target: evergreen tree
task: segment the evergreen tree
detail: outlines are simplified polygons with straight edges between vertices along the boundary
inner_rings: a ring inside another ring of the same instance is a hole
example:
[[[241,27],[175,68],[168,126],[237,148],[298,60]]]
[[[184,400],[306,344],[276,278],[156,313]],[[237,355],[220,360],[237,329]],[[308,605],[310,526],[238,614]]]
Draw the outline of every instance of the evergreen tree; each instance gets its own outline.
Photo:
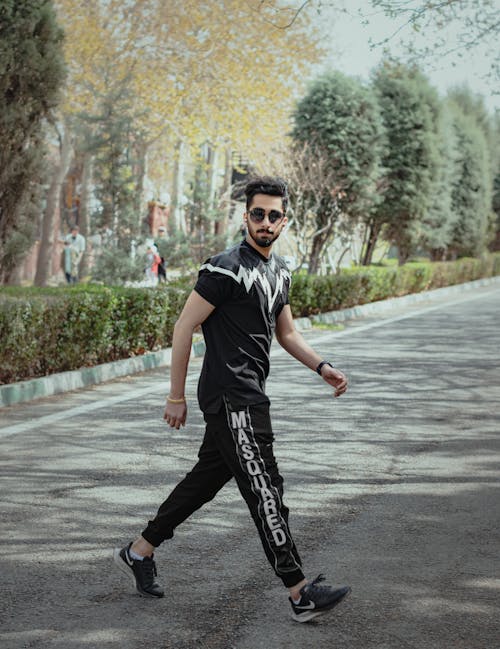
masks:
[[[380,174],[380,164],[382,141],[382,127],[378,106],[371,90],[355,79],[349,78],[338,72],[333,72],[315,81],[304,98],[300,100],[293,115],[294,123],[292,136],[304,166],[312,168],[319,159],[326,159],[329,168],[327,181],[318,194],[317,187],[311,188],[310,197],[307,191],[301,190],[301,208],[304,212],[313,211],[316,231],[312,239],[309,263],[309,272],[316,272],[322,253],[334,236],[336,223],[341,219],[353,225],[372,212],[375,193],[374,189]],[[304,144],[310,154],[308,163],[304,158]]]
[[[452,192],[456,160],[458,155],[458,144],[452,116],[444,105],[440,111],[437,123],[436,141],[439,157],[439,162],[437,166],[427,211],[423,216],[420,226],[421,237],[420,244],[433,260],[442,260],[446,258],[448,247],[450,243],[456,215],[452,208]]]
[[[436,135],[439,110],[439,100],[436,92],[416,67],[411,67],[395,62],[384,62],[375,72],[374,85],[378,95],[387,136],[387,150],[383,162],[386,172],[384,197],[377,210],[374,222],[379,231],[385,227],[385,237],[398,247],[399,263],[404,263],[415,250],[421,235],[421,224],[432,203],[435,179],[440,162]]]
[[[500,249],[500,111],[497,111],[493,118],[493,140],[496,154],[493,160],[493,182],[492,193],[493,227],[491,249],[496,251]]]
[[[456,103],[450,101],[450,110],[453,114],[453,123],[457,141],[457,156],[455,162],[455,170],[452,189],[452,206],[455,216],[450,245],[451,256],[472,256],[481,254],[486,249],[489,221],[491,213],[492,193],[491,164],[490,153],[484,133],[475,120],[471,115],[466,115]]]
[[[145,155],[141,133],[137,130],[127,78],[117,84],[108,86],[105,94],[100,97],[100,110],[94,115],[80,116],[90,136],[88,150],[93,156],[94,193],[100,207],[92,215],[94,228],[103,229],[111,233],[111,242],[123,253],[130,254],[132,241],[140,237],[141,223],[140,202],[142,177],[138,170],[143,168],[140,157]]]
[[[490,183],[489,189],[483,188],[490,193],[492,202],[490,207],[492,212],[488,217],[488,232],[486,236],[487,243],[495,241],[500,228],[497,224],[500,212],[499,206],[500,166],[500,120],[498,112],[494,116],[490,115],[486,107],[482,96],[472,92],[467,86],[458,86],[449,91],[448,96],[454,104],[458,106],[463,114],[472,120],[485,137],[489,161],[489,168],[484,180],[489,179]]]
[[[57,25],[52,0],[0,0],[0,281],[9,281],[13,271],[31,246],[42,201],[44,153],[43,139],[41,129],[44,118],[48,118],[58,99],[58,91],[65,75],[62,53],[62,33]]]

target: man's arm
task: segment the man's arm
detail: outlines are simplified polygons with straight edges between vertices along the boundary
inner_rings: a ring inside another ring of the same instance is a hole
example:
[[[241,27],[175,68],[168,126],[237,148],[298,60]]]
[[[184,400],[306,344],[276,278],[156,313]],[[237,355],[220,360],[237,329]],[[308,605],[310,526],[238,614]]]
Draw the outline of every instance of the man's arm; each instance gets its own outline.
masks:
[[[179,404],[168,400],[165,408],[164,419],[173,427],[178,429],[185,424],[187,413],[187,403],[183,401],[187,371],[191,350],[193,333],[197,326],[206,320],[215,307],[193,290],[188,298],[182,311],[174,327],[172,344],[171,377],[170,397],[173,401],[178,400]]]
[[[291,355],[313,371],[315,371],[322,359],[307,343],[303,337],[295,328],[289,304],[285,305],[277,319],[276,326],[276,337],[280,345]],[[335,388],[335,396],[337,397],[343,394],[347,389],[347,379],[341,371],[328,365],[324,365],[321,371],[322,378],[329,384]]]

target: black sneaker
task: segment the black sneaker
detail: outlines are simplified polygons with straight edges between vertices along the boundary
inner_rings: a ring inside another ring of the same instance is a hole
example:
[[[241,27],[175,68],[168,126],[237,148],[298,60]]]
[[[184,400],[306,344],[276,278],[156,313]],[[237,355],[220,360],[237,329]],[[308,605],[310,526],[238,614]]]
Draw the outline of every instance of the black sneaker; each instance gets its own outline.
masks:
[[[315,617],[324,613],[331,609],[341,602],[351,592],[351,588],[347,586],[334,587],[326,586],[319,586],[318,583],[325,580],[324,576],[321,573],[317,578],[310,583],[304,586],[300,591],[301,598],[298,604],[295,604],[291,598],[289,598],[293,611],[292,616],[295,621],[300,622],[307,622]]]
[[[115,548],[113,554],[114,561],[120,570],[132,577],[136,590],[141,596],[153,598],[160,598],[164,596],[164,592],[160,586],[155,580],[157,574],[155,562],[152,557],[146,557],[142,560],[136,560],[131,557],[129,553],[132,542],[128,546],[121,549]]]

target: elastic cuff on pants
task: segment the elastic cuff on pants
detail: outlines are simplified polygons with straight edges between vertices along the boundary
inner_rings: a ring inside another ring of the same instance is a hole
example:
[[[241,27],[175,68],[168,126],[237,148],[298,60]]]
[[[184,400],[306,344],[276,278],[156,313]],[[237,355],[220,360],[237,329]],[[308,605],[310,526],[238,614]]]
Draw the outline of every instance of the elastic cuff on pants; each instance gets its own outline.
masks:
[[[287,588],[291,588],[305,579],[304,574],[299,570],[292,572],[280,575],[279,575],[282,580],[284,584]]]
[[[157,547],[166,539],[164,539],[156,536],[149,533],[147,527],[141,534],[141,535],[145,540],[156,548]]]

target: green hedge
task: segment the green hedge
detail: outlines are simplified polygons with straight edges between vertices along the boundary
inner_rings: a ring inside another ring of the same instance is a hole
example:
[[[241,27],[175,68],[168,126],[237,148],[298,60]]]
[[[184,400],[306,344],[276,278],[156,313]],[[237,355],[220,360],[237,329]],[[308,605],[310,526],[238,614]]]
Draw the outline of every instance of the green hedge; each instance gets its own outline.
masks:
[[[4,288],[0,290],[0,383],[9,383],[128,357],[168,346],[171,342],[173,326],[191,288],[192,282],[181,281],[164,288],[148,289],[114,287],[78,286],[73,288],[39,289]]]
[[[105,287],[93,285],[48,289],[10,287],[0,288],[0,383],[9,383],[128,357],[168,346],[171,342],[173,326],[193,285],[193,279],[189,278],[154,289],[138,288]],[[459,283],[500,274],[500,252],[481,259],[462,259],[454,262],[432,263],[410,263],[400,267],[373,267],[344,270],[338,274],[323,277],[295,274],[289,298],[294,316],[303,316],[350,307],[369,302]]]
[[[359,267],[342,271],[336,275],[322,276],[298,275],[294,276],[290,298],[291,309],[295,316],[307,316],[319,313],[346,308],[391,297],[395,297],[465,282],[485,277],[500,275],[500,253],[494,253],[480,259],[466,258],[450,262],[413,262],[400,267],[394,266],[383,266]]]

